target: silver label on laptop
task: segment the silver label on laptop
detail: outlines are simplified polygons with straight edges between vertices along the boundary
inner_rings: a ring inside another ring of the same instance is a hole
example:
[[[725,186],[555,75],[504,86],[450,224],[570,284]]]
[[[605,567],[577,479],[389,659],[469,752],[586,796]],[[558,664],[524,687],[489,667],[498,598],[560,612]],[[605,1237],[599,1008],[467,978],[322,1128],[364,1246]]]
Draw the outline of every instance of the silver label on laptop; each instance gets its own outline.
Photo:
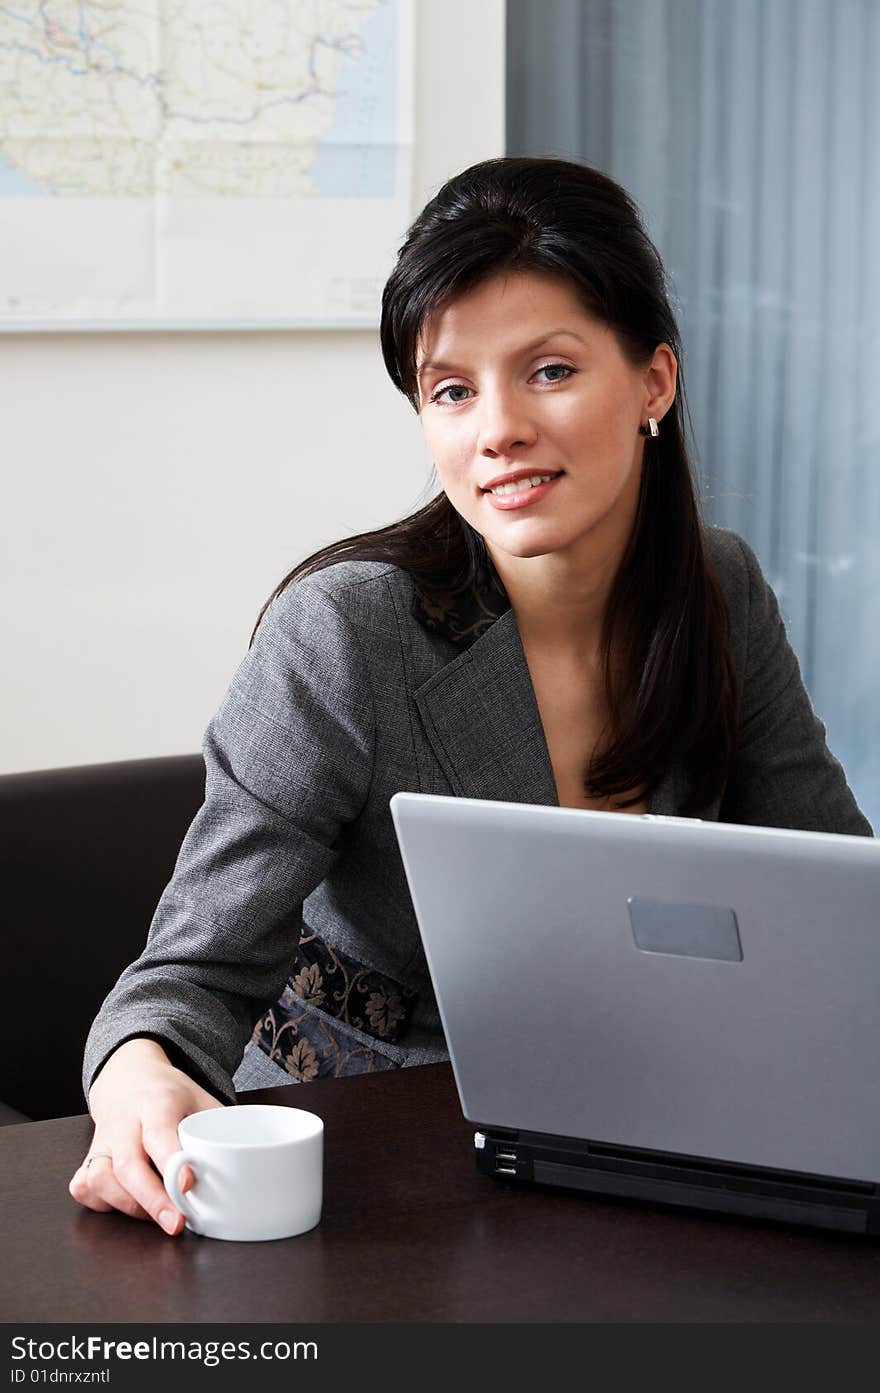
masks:
[[[742,961],[743,957],[736,917],[732,909],[715,906],[669,902],[631,897],[627,901],[633,936],[637,948],[647,952],[735,962]]]

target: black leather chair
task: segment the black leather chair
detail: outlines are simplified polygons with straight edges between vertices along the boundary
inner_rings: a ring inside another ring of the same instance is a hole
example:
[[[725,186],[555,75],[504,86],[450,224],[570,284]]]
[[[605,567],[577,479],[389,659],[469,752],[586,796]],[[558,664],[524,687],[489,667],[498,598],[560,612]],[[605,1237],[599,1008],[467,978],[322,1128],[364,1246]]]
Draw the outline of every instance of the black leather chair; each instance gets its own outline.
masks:
[[[204,799],[205,770],[201,755],[186,755],[0,776],[0,865],[2,872],[0,1003],[0,1123],[47,1119],[86,1111],[81,1085],[82,1053],[91,1022],[122,969],[141,952],[157,901],[169,879],[186,829]]]

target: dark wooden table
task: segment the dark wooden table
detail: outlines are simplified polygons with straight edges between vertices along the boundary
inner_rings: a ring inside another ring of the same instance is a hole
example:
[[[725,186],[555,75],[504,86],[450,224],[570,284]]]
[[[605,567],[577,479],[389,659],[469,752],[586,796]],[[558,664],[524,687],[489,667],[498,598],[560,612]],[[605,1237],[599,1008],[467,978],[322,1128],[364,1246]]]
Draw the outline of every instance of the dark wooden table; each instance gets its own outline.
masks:
[[[246,1099],[307,1107],[325,1120],[325,1208],[320,1226],[304,1236],[272,1243],[238,1244],[184,1236],[171,1240],[151,1224],[85,1211],[68,1196],[67,1184],[89,1141],[91,1124],[86,1116],[0,1128],[0,1252],[0,1321],[11,1322],[753,1322],[876,1321],[880,1316],[880,1244],[859,1238],[703,1216],[549,1191],[510,1188],[474,1172],[473,1129],[461,1116],[450,1067],[439,1065],[250,1093]]]

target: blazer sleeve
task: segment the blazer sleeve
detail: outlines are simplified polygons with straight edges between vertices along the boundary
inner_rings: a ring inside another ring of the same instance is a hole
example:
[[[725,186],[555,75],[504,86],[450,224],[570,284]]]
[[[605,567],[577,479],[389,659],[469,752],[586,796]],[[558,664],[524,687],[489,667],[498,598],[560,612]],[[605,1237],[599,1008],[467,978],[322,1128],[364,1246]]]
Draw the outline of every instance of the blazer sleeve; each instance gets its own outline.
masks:
[[[135,1035],[158,1038],[176,1064],[221,1098],[234,1102],[232,1078],[255,1022],[266,1004],[280,997],[299,938],[302,903],[333,866],[342,828],[358,816],[367,798],[373,768],[374,716],[370,676],[354,628],[316,577],[292,585],[272,604],[205,737],[206,797],[186,836],[171,879],[158,905],[142,956],[125,969],[103,1004],[87,1039],[83,1075],[85,1093],[110,1052]]]
[[[754,553],[741,538],[736,538],[745,560],[747,579],[738,598],[747,606],[747,636],[745,666],[740,691],[740,741],[719,814],[724,821],[871,836],[872,827],[859,809],[841,765],[828,748],[825,728],[815,713],[803,683],[798,661],[789,643],[775,594],[763,575]]]

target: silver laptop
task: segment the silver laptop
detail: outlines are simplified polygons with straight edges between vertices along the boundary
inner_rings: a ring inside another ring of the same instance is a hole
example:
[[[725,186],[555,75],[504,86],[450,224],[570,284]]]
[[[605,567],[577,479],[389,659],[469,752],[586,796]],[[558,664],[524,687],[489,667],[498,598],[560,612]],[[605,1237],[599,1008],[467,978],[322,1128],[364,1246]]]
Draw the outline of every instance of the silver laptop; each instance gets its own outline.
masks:
[[[880,1233],[880,842],[856,837],[402,793],[391,799],[391,809],[464,1113],[475,1124],[477,1166],[496,1178],[854,1231]]]

